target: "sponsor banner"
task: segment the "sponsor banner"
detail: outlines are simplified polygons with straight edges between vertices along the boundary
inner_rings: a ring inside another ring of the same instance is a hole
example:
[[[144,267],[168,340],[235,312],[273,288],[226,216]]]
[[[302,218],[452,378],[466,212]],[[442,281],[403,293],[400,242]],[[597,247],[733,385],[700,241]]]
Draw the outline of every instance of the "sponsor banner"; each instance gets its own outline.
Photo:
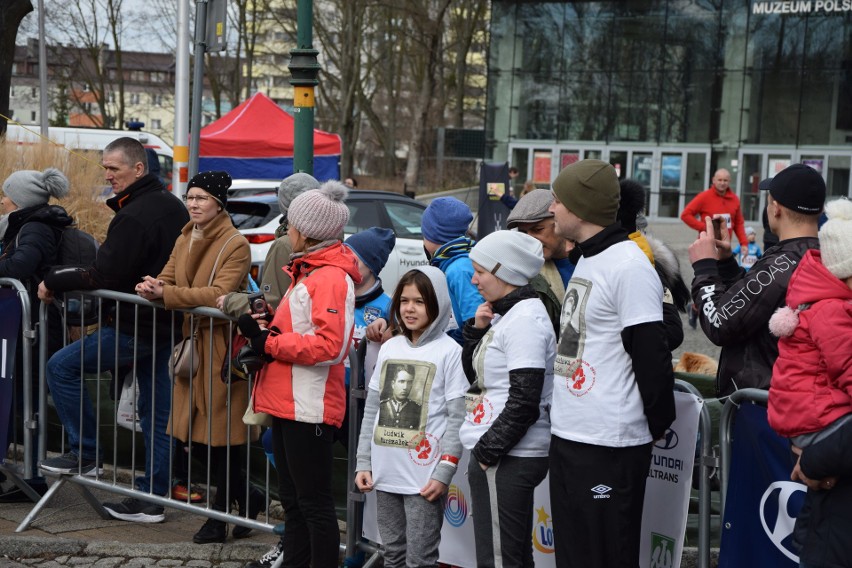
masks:
[[[495,231],[506,228],[506,219],[510,211],[500,199],[505,193],[512,193],[512,187],[508,172],[509,168],[507,163],[482,163],[480,170],[480,180],[477,237],[481,238]]]
[[[9,418],[12,411],[14,384],[15,358],[17,341],[20,334],[21,304],[15,290],[6,287],[0,289],[0,312],[3,316],[0,320],[0,448],[3,448],[3,453],[0,457],[1,462],[5,454],[5,450],[8,446],[8,434]]]
[[[733,568],[745,566],[752,568],[774,568],[795,567],[799,564],[797,552],[792,545],[792,535],[796,518],[804,502],[807,486],[790,481],[790,475],[795,463],[787,440],[777,435],[768,425],[766,407],[745,403],[740,406],[735,418],[731,461],[719,560],[719,568]]]
[[[642,539],[640,545],[640,568],[676,568],[680,567],[691,489],[691,484],[698,430],[698,421],[703,402],[700,398],[688,393],[675,392],[677,418],[663,438],[654,444],[650,469],[647,481],[643,513]]]
[[[698,423],[702,400],[691,394],[676,392],[677,419],[654,450],[646,488],[641,566],[651,568],[675,568],[679,566],[686,524]],[[466,475],[469,453],[465,451],[449,490],[439,552],[439,562],[463,568],[476,568],[472,515],[476,513],[470,500],[470,491]],[[534,565],[541,568],[555,568],[552,514],[549,495],[549,477],[545,478],[534,492],[533,529],[532,540]],[[363,519],[363,537],[374,542],[381,543],[376,522],[376,502],[373,494],[368,492]],[[591,489],[603,497],[610,489],[604,485]]]

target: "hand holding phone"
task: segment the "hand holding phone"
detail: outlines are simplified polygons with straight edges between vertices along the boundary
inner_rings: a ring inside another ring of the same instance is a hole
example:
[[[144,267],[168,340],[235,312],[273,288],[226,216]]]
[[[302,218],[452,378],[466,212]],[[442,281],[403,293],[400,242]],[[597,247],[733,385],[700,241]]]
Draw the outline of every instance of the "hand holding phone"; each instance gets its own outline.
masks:
[[[727,228],[724,217],[712,218],[714,234],[714,239],[721,241],[723,238],[722,227],[725,226],[725,231]]]

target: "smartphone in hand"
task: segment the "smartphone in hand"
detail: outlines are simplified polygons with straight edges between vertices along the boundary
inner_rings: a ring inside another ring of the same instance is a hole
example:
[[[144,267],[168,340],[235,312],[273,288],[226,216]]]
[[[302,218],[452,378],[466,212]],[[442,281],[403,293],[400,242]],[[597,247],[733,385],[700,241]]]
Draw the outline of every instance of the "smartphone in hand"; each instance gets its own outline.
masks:
[[[720,217],[716,218],[713,218],[712,221],[714,232],[714,238],[717,240],[723,240],[722,233],[722,229],[724,225],[726,230],[727,228],[726,223],[724,217]]]

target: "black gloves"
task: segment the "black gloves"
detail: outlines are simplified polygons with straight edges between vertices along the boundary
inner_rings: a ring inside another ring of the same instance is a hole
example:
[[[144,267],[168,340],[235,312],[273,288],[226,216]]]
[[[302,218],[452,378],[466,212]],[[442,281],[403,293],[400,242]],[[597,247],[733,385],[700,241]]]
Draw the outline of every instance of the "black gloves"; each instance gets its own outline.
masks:
[[[255,352],[261,355],[265,355],[265,343],[266,339],[269,334],[269,330],[262,330],[256,320],[249,314],[242,314],[239,318],[237,323],[241,333],[246,337]]]

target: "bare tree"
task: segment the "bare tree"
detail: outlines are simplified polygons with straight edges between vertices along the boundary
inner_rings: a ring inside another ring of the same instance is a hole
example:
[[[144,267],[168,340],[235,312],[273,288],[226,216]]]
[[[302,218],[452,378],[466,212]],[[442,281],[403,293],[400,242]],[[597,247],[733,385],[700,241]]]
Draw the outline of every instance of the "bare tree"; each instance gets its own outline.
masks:
[[[405,187],[417,188],[419,181],[420,162],[425,130],[436,83],[436,69],[442,56],[441,42],[443,20],[452,0],[429,0],[423,3],[413,0],[407,3],[412,15],[415,36],[424,56],[420,85],[412,118],[405,178]]]
[[[63,54],[75,53],[77,59],[65,62],[69,69],[69,95],[78,110],[87,115],[92,123],[109,126],[115,123],[123,124],[125,116],[125,79],[122,48],[123,28],[123,0],[74,0],[63,4],[51,12],[53,43],[60,46],[66,38],[76,49],[61,48]],[[111,104],[106,95],[111,92],[117,94]],[[59,49],[53,55],[60,58]]]
[[[8,116],[9,112],[10,98],[11,76],[15,52],[15,44],[19,26],[24,17],[34,10],[30,0],[6,0],[0,7],[0,114]],[[0,135],[5,134],[7,123],[6,118],[0,117]]]

